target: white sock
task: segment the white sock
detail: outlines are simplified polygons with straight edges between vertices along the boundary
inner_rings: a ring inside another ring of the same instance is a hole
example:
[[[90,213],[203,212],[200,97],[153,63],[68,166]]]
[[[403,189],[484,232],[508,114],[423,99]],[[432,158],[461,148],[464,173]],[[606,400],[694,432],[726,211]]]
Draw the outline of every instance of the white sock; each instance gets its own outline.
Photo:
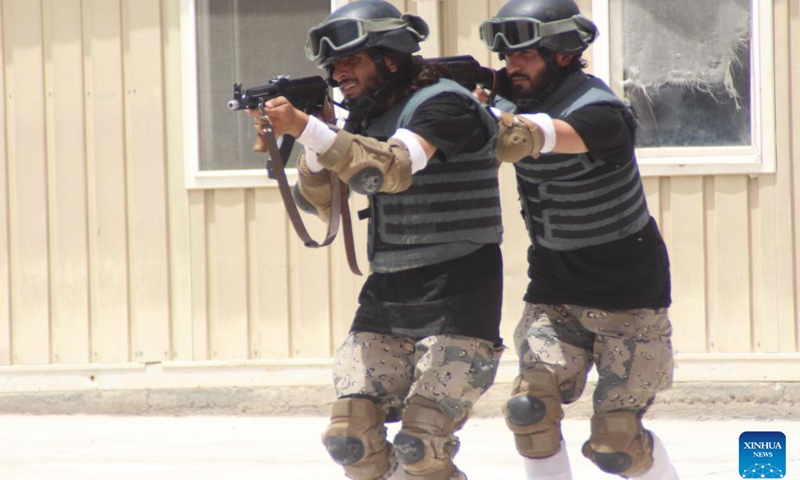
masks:
[[[556,455],[542,459],[538,459],[524,458],[525,468],[528,480],[572,480],[571,470],[566,445],[562,439],[560,450]]]
[[[652,467],[643,475],[635,477],[631,477],[631,480],[679,480],[677,473],[669,458],[666,449],[661,441],[653,432],[649,432],[653,440],[653,452],[654,462]]]
[[[397,465],[397,467],[395,471],[387,480],[403,480],[405,477],[404,471],[402,466],[401,465]]]

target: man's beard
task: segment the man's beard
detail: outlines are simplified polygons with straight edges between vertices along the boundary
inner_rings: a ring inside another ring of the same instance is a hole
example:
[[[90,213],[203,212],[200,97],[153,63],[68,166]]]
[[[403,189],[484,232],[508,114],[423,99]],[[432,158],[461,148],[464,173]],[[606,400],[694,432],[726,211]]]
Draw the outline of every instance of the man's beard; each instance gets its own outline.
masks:
[[[546,85],[551,76],[549,71],[545,71],[536,81],[528,75],[521,73],[516,73],[510,76],[509,79],[512,84],[512,89],[514,96],[514,100],[518,103],[524,103],[536,97],[543,86]],[[528,81],[528,85],[513,82],[513,78],[523,78]]]
[[[376,106],[380,106],[381,102],[381,91],[385,84],[382,79],[380,73],[376,73],[367,77],[362,85],[362,91],[359,96],[345,102],[345,106],[349,110],[351,114],[362,116],[372,112]]]

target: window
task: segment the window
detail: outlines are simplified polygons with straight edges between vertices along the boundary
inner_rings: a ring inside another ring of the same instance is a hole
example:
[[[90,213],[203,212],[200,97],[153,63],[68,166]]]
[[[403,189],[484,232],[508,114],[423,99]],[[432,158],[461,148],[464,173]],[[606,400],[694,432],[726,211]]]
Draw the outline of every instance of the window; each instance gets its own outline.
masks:
[[[240,82],[244,88],[266,85],[271,77],[288,75],[294,78],[326,74],[305,58],[304,45],[307,30],[331,14],[332,0],[182,0],[181,26],[183,39],[184,65],[184,113],[187,173],[187,187],[192,188],[245,187],[269,185],[265,170],[266,154],[252,152],[255,136],[252,119],[246,112],[228,110],[227,103],[232,98],[234,82]],[[291,157],[291,163],[301,147],[297,146]]]
[[[634,108],[639,124],[637,139],[637,156],[644,175],[744,173],[766,173],[774,171],[775,157],[772,51],[772,6],[770,0],[716,0],[712,2],[685,0],[595,0],[593,13],[602,33],[595,48],[595,73],[609,82],[612,88]]]

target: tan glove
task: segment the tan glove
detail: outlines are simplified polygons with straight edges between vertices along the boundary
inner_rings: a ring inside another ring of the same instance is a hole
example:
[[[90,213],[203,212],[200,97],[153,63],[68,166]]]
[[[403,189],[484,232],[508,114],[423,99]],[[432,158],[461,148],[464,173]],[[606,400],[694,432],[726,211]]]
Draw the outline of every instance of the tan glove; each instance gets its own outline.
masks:
[[[314,213],[327,223],[330,221],[331,199],[331,184],[330,186],[331,175],[330,171],[326,169],[316,173],[310,171],[306,162],[306,153],[304,150],[298,158],[298,181],[295,186],[294,193],[295,201],[302,210],[308,213]]]
[[[319,163],[329,169],[337,172],[342,180],[348,183],[351,189],[359,193],[367,195],[379,192],[390,193],[402,192],[411,186],[411,164],[410,155],[405,144],[393,138],[384,143],[372,138],[352,134],[340,129],[333,145],[318,158]]]
[[[499,128],[497,142],[497,156],[499,161],[503,162],[514,163],[528,156],[538,157],[544,142],[544,135],[538,127],[521,120],[511,113],[502,111],[498,123]]]

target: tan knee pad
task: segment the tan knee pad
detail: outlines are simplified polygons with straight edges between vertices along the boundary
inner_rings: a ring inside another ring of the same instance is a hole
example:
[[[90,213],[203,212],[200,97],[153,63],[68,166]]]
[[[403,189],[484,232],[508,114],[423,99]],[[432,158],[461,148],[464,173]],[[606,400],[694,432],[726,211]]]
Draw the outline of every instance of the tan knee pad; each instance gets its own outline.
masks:
[[[444,413],[437,403],[420,396],[416,395],[407,400],[402,419],[402,427],[394,440],[394,451],[398,461],[404,467],[407,479],[442,480],[448,479],[457,472],[452,459],[458,450],[458,442],[453,433],[456,427],[456,421]]]
[[[384,413],[372,400],[364,398],[347,398],[338,399],[332,406],[331,422],[322,438],[324,445],[335,462],[343,466],[347,475],[356,480],[373,480],[387,475],[393,466],[389,454],[389,446],[386,441],[386,430],[384,426]]]
[[[521,455],[530,458],[546,458],[556,454],[560,450],[561,442],[561,434],[560,423],[564,415],[562,407],[558,380],[555,374],[545,369],[530,369],[522,372],[516,379],[511,399],[504,405],[503,410],[508,428],[514,433],[516,448]]]
[[[605,472],[628,477],[641,475],[650,469],[653,464],[653,441],[651,435],[643,427],[641,421],[634,411],[619,411],[594,415],[591,422],[591,438],[583,445],[582,454],[589,459]]]

